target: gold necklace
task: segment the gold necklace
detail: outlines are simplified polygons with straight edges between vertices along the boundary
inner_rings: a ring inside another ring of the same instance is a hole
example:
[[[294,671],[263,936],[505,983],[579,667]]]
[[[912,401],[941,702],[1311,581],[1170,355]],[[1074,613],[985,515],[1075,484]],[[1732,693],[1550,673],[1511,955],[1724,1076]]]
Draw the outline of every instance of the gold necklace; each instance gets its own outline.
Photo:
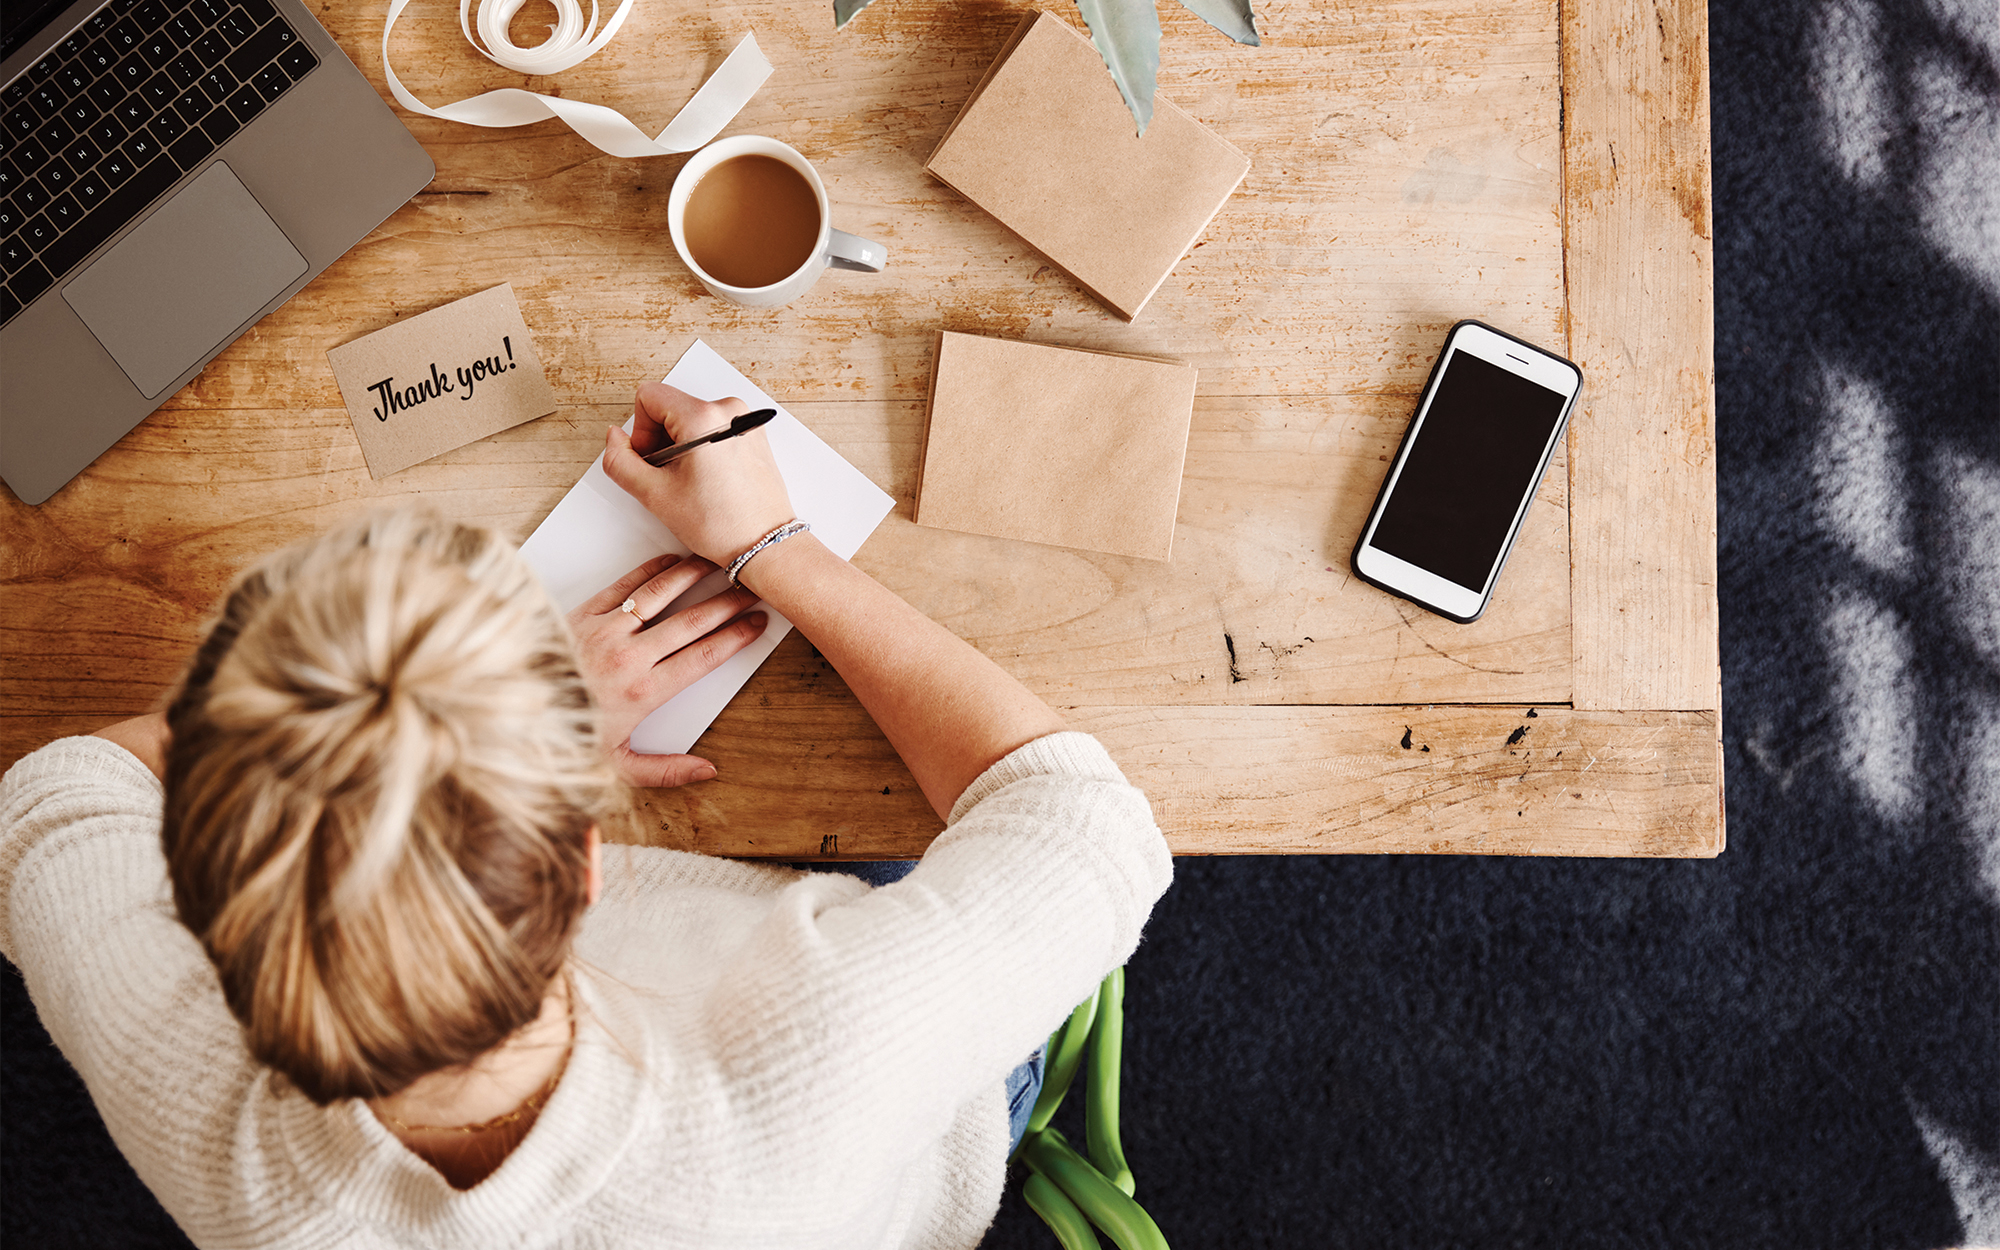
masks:
[[[419,1132],[477,1134],[505,1127],[536,1115],[553,1092],[566,1068],[566,1058],[564,1063],[558,1066],[544,1085],[514,1109],[485,1121],[473,1124],[447,1126],[410,1124],[378,1109],[378,1115],[386,1124],[399,1131],[409,1133]]]

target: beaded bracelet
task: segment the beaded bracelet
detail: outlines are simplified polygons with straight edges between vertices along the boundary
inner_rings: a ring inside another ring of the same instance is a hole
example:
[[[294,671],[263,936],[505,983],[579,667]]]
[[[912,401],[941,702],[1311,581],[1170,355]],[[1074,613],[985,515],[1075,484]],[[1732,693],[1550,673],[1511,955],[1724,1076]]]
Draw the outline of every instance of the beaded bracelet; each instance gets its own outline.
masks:
[[[765,535],[738,557],[728,566],[727,575],[732,586],[740,585],[738,578],[739,572],[752,557],[767,547],[800,533],[809,532],[811,528],[810,524],[802,520],[795,519],[776,528]]]

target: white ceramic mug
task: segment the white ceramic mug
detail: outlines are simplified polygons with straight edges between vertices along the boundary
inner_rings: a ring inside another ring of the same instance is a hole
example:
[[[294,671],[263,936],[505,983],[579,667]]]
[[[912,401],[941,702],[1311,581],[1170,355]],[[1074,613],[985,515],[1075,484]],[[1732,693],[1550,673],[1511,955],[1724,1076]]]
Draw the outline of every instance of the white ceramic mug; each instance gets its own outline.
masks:
[[[747,307],[779,307],[803,295],[830,265],[867,272],[880,272],[887,261],[884,246],[831,228],[829,199],[819,174],[799,152],[780,141],[760,136],[735,136],[712,142],[689,159],[677,176],[670,192],[668,221],[672,242],[681,259],[712,294]],[[808,260],[791,275],[775,283],[753,289],[724,284],[703,270],[691,255],[684,232],[685,211],[694,187],[709,170],[728,159],[755,154],[777,159],[800,173],[812,187],[819,209],[818,240]]]

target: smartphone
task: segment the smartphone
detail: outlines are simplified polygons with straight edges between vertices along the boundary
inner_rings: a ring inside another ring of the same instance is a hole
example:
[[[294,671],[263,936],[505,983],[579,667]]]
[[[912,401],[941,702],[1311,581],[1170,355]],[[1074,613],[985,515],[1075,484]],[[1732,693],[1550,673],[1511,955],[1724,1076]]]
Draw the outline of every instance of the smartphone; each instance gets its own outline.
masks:
[[[1484,612],[1579,392],[1582,374],[1574,363],[1478,322],[1467,320],[1452,327],[1355,548],[1351,566],[1362,580],[1460,623],[1471,623]]]

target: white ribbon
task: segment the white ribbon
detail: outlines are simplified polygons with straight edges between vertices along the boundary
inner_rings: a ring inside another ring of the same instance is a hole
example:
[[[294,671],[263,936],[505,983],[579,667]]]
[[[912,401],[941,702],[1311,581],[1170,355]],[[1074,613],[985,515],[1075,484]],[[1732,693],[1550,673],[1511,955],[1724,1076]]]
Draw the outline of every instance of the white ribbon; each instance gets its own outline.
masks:
[[[397,102],[414,113],[481,127],[512,127],[557,117],[590,143],[611,155],[628,158],[686,153],[707,144],[740,111],[773,71],[751,34],[746,36],[658,136],[652,139],[621,114],[605,106],[508,87],[433,109],[406,90],[389,63],[389,34],[410,0],[391,0],[382,38],[383,67],[388,85]],[[573,67],[602,48],[625,22],[634,0],[624,0],[599,32],[596,0],[586,25],[578,0],[552,0],[559,15],[549,40],[529,50],[513,44],[507,30],[509,21],[529,0],[489,0],[480,6],[475,39],[470,13],[474,0],[461,0],[461,25],[475,49],[498,65],[527,75],[552,75]]]

